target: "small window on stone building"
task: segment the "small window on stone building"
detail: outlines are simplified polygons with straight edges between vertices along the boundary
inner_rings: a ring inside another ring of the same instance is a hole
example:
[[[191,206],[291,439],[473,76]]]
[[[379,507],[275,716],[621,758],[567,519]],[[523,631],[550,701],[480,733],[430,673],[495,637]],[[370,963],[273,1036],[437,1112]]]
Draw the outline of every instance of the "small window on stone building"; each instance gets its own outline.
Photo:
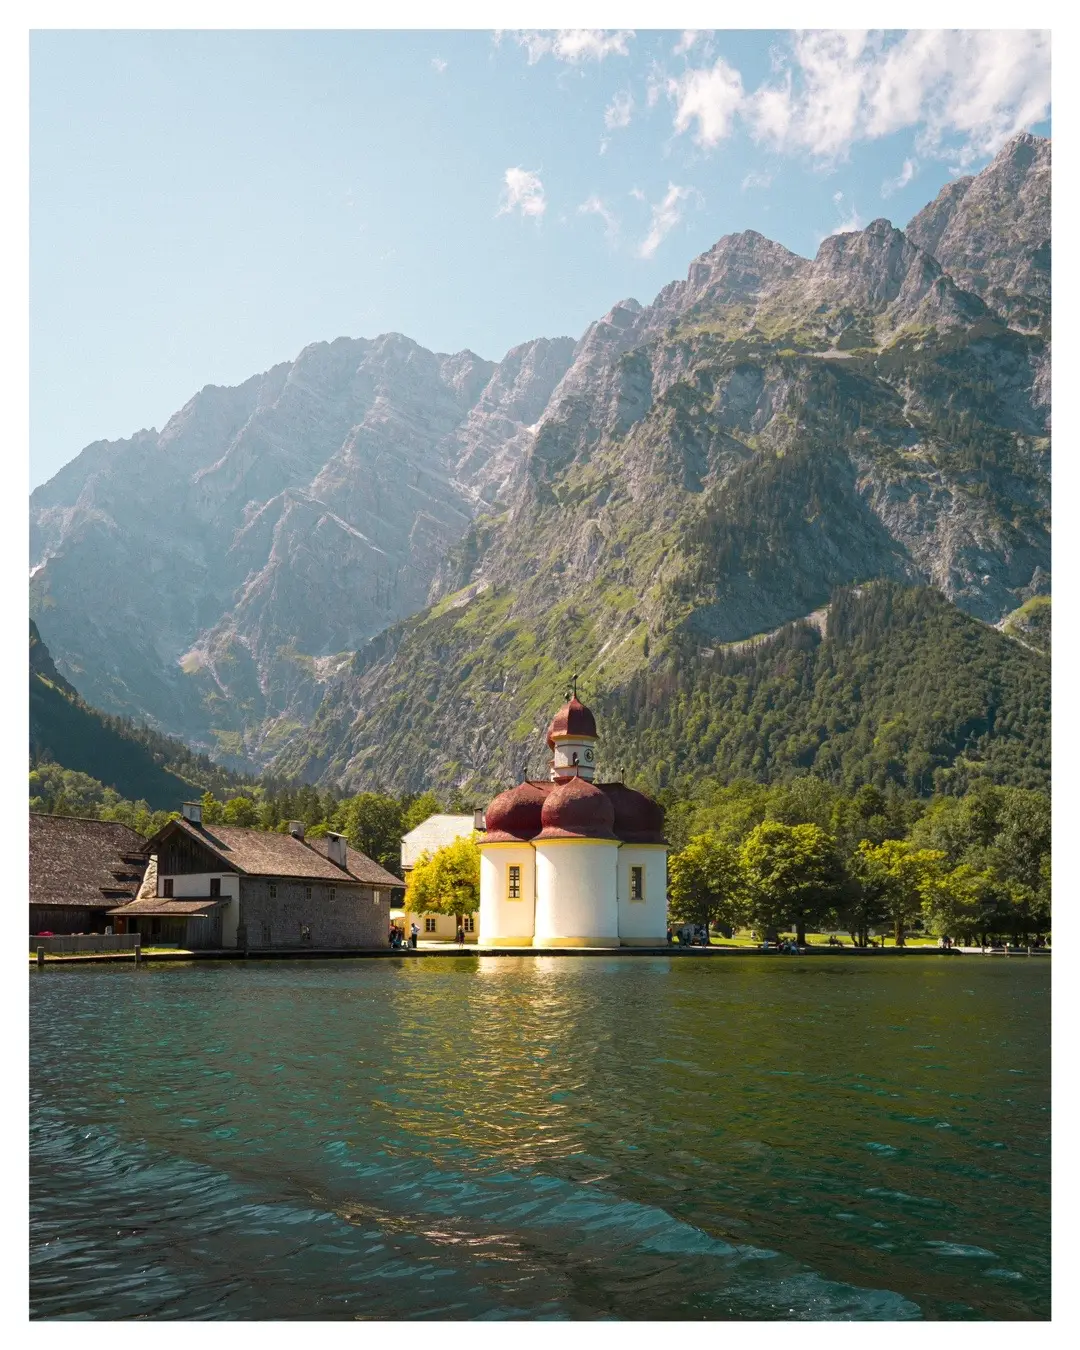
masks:
[[[277,889],[276,884],[270,883],[268,888],[269,898],[272,899],[276,899],[277,895]]]
[[[310,900],[312,897],[312,886],[305,886],[305,899]]]
[[[464,929],[466,933],[473,933],[475,930],[475,923],[473,915],[467,915],[464,919]]]
[[[377,905],[381,902],[381,893],[378,889],[374,889],[372,893],[373,902]]]
[[[631,901],[644,901],[644,868],[641,866],[631,866],[630,871],[630,897]]]
[[[433,916],[427,916],[424,921],[425,925],[425,932],[430,933],[434,933],[436,930],[436,918]]]
[[[173,898],[173,887],[174,883],[172,878],[167,878],[163,880],[163,888],[162,893],[165,898]]]
[[[220,878],[212,878],[210,881],[210,897],[220,897],[221,893],[221,882]]]
[[[510,865],[508,868],[508,885],[507,898],[510,900],[519,900],[521,897],[521,869],[520,865]]]
[[[334,901],[336,897],[336,887],[332,886],[328,888],[328,897],[330,902]]]

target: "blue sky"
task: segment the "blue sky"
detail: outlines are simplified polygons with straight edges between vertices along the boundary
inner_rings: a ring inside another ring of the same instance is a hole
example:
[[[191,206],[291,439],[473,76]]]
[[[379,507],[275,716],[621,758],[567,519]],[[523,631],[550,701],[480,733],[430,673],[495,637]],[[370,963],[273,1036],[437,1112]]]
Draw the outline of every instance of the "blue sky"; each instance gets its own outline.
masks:
[[[1036,33],[647,32],[546,30],[542,32],[38,32],[31,42],[31,483],[43,482],[88,443],[163,423],[206,383],[234,384],[320,340],[399,331],[438,351],[473,350],[490,359],[535,336],[573,335],[627,295],[646,302],[723,234],[751,227],[807,256],[829,232],[886,216],[901,226],[954,175],[980,169],[1009,134],[1025,128],[1049,135],[1049,36]]]

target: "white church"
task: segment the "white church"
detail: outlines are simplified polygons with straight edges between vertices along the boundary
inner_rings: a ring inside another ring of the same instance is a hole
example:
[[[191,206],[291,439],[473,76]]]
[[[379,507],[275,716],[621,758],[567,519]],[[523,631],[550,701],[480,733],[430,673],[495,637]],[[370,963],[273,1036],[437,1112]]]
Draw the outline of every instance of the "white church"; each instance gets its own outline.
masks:
[[[655,801],[620,782],[594,783],[598,737],[594,715],[573,695],[553,718],[546,740],[552,753],[549,781],[527,780],[495,797],[485,811],[486,832],[478,838],[481,856],[478,946],[601,947],[665,945],[667,922],[667,849],[662,808]]]

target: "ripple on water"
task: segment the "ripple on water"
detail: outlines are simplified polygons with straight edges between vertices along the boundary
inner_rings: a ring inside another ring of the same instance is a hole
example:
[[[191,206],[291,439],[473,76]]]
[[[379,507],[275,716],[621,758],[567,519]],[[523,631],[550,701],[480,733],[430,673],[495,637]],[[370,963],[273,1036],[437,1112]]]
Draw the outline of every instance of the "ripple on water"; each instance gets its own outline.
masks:
[[[36,1318],[852,1319],[1048,1316],[1045,994],[1033,972],[983,985],[954,1017],[955,988],[897,969],[853,976],[823,958],[810,985],[757,963],[474,961],[440,963],[262,963],[262,968],[170,967],[116,979],[113,971],[32,972],[32,1309]],[[887,995],[890,1021],[952,1061],[947,1130],[940,1073],[895,1053],[878,1006]],[[992,1188],[972,1184],[978,1140],[999,1143]],[[1008,1109],[984,1063],[1030,1066],[1010,1082]],[[1028,1024],[1002,1015],[1002,988],[1037,1011]],[[812,1049],[792,1063],[791,1026]]]

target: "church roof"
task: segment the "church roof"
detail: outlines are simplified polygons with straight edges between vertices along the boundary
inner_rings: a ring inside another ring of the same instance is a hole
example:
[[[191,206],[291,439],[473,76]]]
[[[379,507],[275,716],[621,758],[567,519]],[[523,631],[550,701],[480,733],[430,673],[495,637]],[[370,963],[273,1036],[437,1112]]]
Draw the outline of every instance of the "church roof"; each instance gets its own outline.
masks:
[[[541,815],[543,828],[537,838],[543,840],[566,838],[581,838],[615,840],[614,826],[615,814],[613,805],[606,793],[583,778],[575,777],[556,785],[544,800]]]
[[[554,749],[555,740],[567,737],[597,737],[596,721],[591,710],[581,703],[574,694],[558,711],[550,724],[547,735],[547,746]]]

